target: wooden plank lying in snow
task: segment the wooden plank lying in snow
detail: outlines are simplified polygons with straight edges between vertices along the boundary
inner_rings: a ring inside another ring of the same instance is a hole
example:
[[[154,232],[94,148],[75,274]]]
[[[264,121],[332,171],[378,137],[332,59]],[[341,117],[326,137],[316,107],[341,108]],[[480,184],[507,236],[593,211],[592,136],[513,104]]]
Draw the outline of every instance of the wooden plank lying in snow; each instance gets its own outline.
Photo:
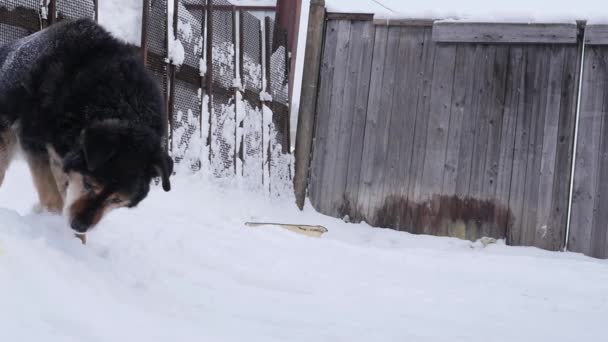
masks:
[[[577,28],[576,24],[542,24],[508,23],[477,23],[445,22],[440,21],[433,24],[433,40],[437,42],[502,43],[550,43],[573,44],[577,42]]]

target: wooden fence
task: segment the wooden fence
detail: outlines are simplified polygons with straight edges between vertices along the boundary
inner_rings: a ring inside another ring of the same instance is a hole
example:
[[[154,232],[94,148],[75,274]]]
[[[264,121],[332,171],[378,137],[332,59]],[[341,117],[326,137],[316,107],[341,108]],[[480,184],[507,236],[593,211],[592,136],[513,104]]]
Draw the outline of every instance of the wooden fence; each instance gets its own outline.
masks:
[[[576,24],[481,24],[402,20],[374,22],[370,15],[327,14],[314,111],[315,127],[307,193],[313,206],[324,214],[411,232],[474,239],[486,236],[506,239],[509,244],[535,246],[551,250],[562,250],[566,245],[572,164],[584,27]],[[608,179],[604,179],[608,165],[608,139],[603,124],[608,105],[608,48],[594,45],[586,48],[582,88],[580,128],[572,210],[572,225],[569,238],[571,249],[603,258],[607,254],[608,202]],[[587,33],[594,32],[592,44],[605,44],[605,27],[587,27]]]

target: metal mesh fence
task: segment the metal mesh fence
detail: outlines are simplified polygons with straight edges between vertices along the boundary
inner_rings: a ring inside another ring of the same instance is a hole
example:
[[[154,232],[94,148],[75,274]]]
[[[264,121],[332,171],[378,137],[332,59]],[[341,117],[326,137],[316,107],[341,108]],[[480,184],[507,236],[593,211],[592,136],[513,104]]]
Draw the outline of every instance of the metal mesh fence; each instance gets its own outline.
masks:
[[[147,56],[146,57],[148,69],[152,72],[153,77],[157,80],[164,94],[167,94],[167,67],[165,59],[167,55],[166,41],[167,23],[166,19],[167,11],[167,4],[166,0],[150,0],[149,15],[146,31]]]
[[[30,34],[40,29],[42,24],[41,20],[39,0],[0,0],[0,44],[6,44]]]
[[[90,18],[95,18],[95,4],[94,0],[56,0],[56,14],[57,20],[67,19]]]
[[[234,20],[232,11],[216,10],[213,14],[212,24],[213,28],[212,50],[213,60],[213,107],[211,133],[211,164],[213,172],[216,176],[227,177],[235,174],[235,158],[236,148],[235,143],[236,125],[233,84],[235,77],[235,68],[234,61],[235,55],[234,36]],[[216,5],[229,4],[221,1],[212,1]]]
[[[201,99],[200,95],[201,77],[199,67],[203,51],[203,38],[202,11],[189,11],[180,2],[178,9],[177,37],[184,48],[184,60],[176,75],[173,114],[173,146],[172,151],[176,163],[186,163],[191,170],[198,170],[201,166],[201,151],[203,147],[201,141],[202,134],[201,129]]]
[[[260,38],[260,21],[250,13],[244,12],[241,18],[242,32],[243,30],[242,44],[241,49],[243,49],[243,84],[246,89],[259,93],[261,91],[262,83],[261,49]]]

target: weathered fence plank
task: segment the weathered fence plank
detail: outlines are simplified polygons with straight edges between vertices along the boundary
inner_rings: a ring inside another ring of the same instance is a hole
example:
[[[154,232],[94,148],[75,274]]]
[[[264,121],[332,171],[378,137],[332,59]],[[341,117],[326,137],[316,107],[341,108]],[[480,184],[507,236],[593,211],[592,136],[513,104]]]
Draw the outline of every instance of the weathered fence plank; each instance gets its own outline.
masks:
[[[585,56],[581,93],[577,149],[574,179],[569,240],[568,249],[575,252],[579,252],[598,257],[607,257],[608,241],[606,241],[606,229],[608,229],[608,221],[605,215],[608,198],[608,189],[605,185],[608,181],[606,158],[608,152],[605,139],[607,127],[606,120],[608,113],[608,46],[587,46]]]
[[[401,81],[396,85],[395,102],[392,109],[392,116],[396,121],[391,124],[392,136],[396,136],[398,141],[394,145],[397,150],[394,160],[396,164],[390,166],[395,168],[392,173],[393,178],[389,189],[385,188],[385,201],[392,216],[386,218],[392,220],[392,225],[386,226],[393,226],[399,229],[406,229],[407,218],[411,215],[406,204],[408,200],[408,181],[412,159],[412,153],[416,124],[416,110],[418,103],[418,90],[409,88],[406,82]],[[419,79],[423,65],[422,54],[423,49],[418,48],[424,43],[425,30],[419,27],[401,27],[400,51],[403,55],[400,65],[399,80]],[[402,203],[398,206],[394,203]]]
[[[383,74],[380,82],[380,93],[378,97],[369,99],[368,108],[368,118],[373,117],[375,119],[372,125],[369,125],[370,119],[366,128],[366,138],[368,135],[372,138],[370,146],[374,146],[373,153],[373,165],[371,169],[370,178],[370,191],[368,191],[368,197],[364,200],[366,205],[363,207],[367,216],[373,224],[379,225],[386,214],[379,209],[384,205],[383,191],[386,180],[386,173],[388,170],[389,147],[395,142],[389,140],[392,113],[391,109],[394,99],[392,93],[398,82],[397,75],[399,60],[399,52],[400,28],[388,28],[387,46],[392,48],[387,50],[384,62]]]
[[[375,35],[375,42],[372,63],[372,68],[370,82],[370,89],[364,136],[360,138],[364,140],[360,176],[360,186],[356,204],[354,208],[356,215],[367,218],[368,201],[371,196],[372,189],[373,171],[376,156],[375,147],[375,141],[378,122],[378,111],[379,103],[382,97],[382,87],[389,32],[388,28],[376,28]]]
[[[437,42],[480,43],[528,43],[575,44],[577,41],[577,28],[576,24],[538,24],[516,23],[479,23],[439,21],[434,23],[433,28],[433,40]]]
[[[342,198],[342,190],[337,189],[335,179],[335,175],[337,171],[336,166],[337,159],[340,152],[339,140],[343,122],[342,118],[345,114],[343,108],[344,93],[346,87],[349,51],[351,28],[351,22],[348,20],[339,20],[337,29],[337,44],[336,57],[337,61],[334,65],[334,71],[331,92],[331,99],[329,105],[329,118],[327,125],[329,130],[326,139],[326,146],[325,159],[322,172],[325,182],[321,190],[322,199],[321,204],[326,209],[328,214],[336,216],[338,203]]]
[[[608,45],[608,24],[597,24],[595,25],[587,25],[585,29],[585,43],[588,45]]]
[[[319,74],[320,75],[319,86],[319,94],[317,99],[315,133],[313,156],[311,167],[309,195],[312,203],[319,211],[324,212],[319,202],[321,199],[321,190],[323,186],[323,177],[322,172],[326,153],[327,145],[326,141],[328,127],[330,100],[331,102],[331,91],[333,82],[334,66],[336,62],[336,56],[338,36],[337,31],[338,25],[338,21],[329,21],[326,26],[324,46]]]
[[[355,24],[362,30],[354,29],[359,32],[361,38],[357,39],[364,43],[360,45],[353,45],[352,50],[354,55],[359,55],[358,64],[352,62],[349,77],[357,76],[349,85],[355,91],[348,96],[355,96],[349,98],[355,107],[351,108],[352,114],[352,127],[350,133],[348,148],[348,163],[346,171],[346,184],[345,184],[343,204],[339,209],[339,217],[343,217],[347,215],[353,215],[357,208],[350,208],[351,205],[356,205],[358,201],[360,178],[360,172],[362,165],[362,158],[366,119],[368,104],[368,96],[370,89],[371,75],[375,35],[375,27],[369,22],[361,22]]]

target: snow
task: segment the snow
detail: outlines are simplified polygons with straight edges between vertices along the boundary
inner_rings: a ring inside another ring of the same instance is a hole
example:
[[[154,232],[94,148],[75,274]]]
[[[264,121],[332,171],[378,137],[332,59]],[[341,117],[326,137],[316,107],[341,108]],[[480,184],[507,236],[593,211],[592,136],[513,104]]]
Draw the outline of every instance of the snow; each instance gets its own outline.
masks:
[[[0,192],[0,212],[0,323],[0,339],[8,341],[119,341],[129,339],[151,341],[337,341],[545,341],[600,340],[605,334],[604,323],[608,310],[608,262],[569,253],[552,253],[533,248],[507,247],[501,244],[482,245],[456,239],[421,236],[351,224],[317,214],[309,207],[300,213],[290,201],[279,201],[195,176],[174,176],[172,192],[166,193],[157,188],[135,209],[113,211],[89,237],[89,244],[83,247],[71,235],[60,217],[30,213],[35,196],[24,162],[13,164]],[[318,240],[276,228],[245,228],[244,221],[294,222],[325,225],[330,231]]]
[[[375,13],[377,18],[397,18],[466,19],[474,21],[498,21],[557,22],[579,20],[591,20],[595,22],[608,22],[608,15],[605,0],[581,0],[574,3],[568,0],[515,0],[505,1],[465,0],[457,1],[445,0],[411,1],[395,0],[326,0],[326,6],[329,12],[370,13]]]
[[[102,0],[98,2],[99,4],[99,20],[100,24],[110,31],[115,36],[133,44],[141,45],[141,24],[143,8],[143,2],[140,0]]]

